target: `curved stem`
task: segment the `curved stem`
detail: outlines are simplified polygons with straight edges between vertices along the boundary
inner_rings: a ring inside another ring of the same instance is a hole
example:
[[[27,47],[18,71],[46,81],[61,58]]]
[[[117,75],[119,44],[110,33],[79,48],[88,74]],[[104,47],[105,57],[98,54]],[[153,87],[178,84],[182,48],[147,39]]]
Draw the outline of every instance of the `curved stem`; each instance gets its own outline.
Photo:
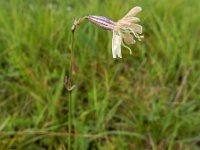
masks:
[[[78,25],[79,25],[86,19],[88,19],[88,16],[85,16],[77,20],[75,18],[74,23],[71,29],[72,33],[74,34],[75,31]]]

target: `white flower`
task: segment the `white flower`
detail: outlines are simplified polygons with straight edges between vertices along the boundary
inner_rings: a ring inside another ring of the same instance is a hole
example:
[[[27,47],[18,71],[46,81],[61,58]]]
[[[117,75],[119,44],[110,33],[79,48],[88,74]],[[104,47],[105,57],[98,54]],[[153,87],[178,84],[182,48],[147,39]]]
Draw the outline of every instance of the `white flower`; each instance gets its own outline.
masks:
[[[144,37],[139,35],[140,34],[142,34],[142,26],[136,23],[140,21],[140,19],[134,16],[142,10],[141,7],[134,7],[133,9],[128,12],[129,13],[117,22],[115,24],[113,30],[112,47],[113,58],[118,58],[116,57],[122,58],[121,51],[121,45],[129,49],[131,55],[132,52],[131,49],[124,44],[124,42],[127,44],[133,44],[136,42],[134,38],[134,35],[138,40],[142,40],[140,39]]]
[[[123,17],[123,18],[116,22],[103,16],[96,16],[94,15],[86,16],[82,18],[77,21],[75,20],[74,24],[72,27],[72,32],[74,32],[76,28],[83,20],[87,19],[96,25],[105,29],[113,32],[112,45],[112,50],[113,58],[118,58],[116,57],[122,58],[121,49],[121,45],[129,49],[131,55],[132,52],[130,48],[124,44],[124,42],[127,44],[133,44],[136,42],[134,38],[134,37],[138,39],[139,41],[144,37],[139,35],[142,34],[142,26],[136,23],[140,22],[140,19],[134,16],[142,10],[141,7],[137,7],[139,6],[132,8],[128,13],[128,14]]]

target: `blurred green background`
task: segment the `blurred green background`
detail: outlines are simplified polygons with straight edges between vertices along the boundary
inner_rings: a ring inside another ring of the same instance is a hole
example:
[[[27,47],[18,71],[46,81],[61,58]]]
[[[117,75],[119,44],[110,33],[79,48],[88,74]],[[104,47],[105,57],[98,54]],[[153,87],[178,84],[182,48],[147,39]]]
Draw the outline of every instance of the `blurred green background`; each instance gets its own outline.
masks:
[[[5,150],[10,149],[43,150],[47,149],[52,150],[56,149],[61,150],[67,149],[68,117],[68,93],[63,84],[65,76],[68,72],[69,68],[71,41],[71,29],[74,15],[78,18],[89,14],[102,15],[117,20],[121,18],[134,6],[141,6],[144,10],[138,15],[142,20],[140,24],[144,26],[144,40],[131,46],[134,55],[129,55],[129,51],[123,48],[123,59],[113,59],[111,49],[112,33],[96,27],[87,21],[76,29],[74,50],[75,54],[75,71],[73,75],[74,83],[78,86],[73,92],[73,126],[72,149],[87,150],[99,149],[104,150],[152,149],[156,150],[169,149],[191,150],[200,149],[200,38],[200,0],[194,0],[92,0],[4,0],[0,0],[0,149]]]

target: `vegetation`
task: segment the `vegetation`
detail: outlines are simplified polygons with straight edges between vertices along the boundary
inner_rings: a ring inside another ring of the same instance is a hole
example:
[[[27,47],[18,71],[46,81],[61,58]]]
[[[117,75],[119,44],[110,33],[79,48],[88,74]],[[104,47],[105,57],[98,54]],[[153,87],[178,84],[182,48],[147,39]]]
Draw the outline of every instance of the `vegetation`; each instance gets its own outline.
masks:
[[[101,15],[117,20],[121,18],[134,6],[141,6],[144,10],[139,14],[144,30],[144,40],[131,46],[134,55],[129,55],[129,51],[123,48],[123,59],[112,59],[111,47],[112,33],[96,27],[87,21],[76,30],[74,47],[75,57],[73,77],[76,87],[72,93],[72,149],[88,150],[93,149],[107,150],[150,149],[160,150],[165,149],[195,150],[200,148],[200,37],[200,0],[140,0],[136,1],[112,0],[89,0],[85,1],[75,0],[71,1],[57,0],[0,0],[0,150],[11,149],[42,150],[47,149],[52,150],[56,149],[65,150],[68,144],[68,106],[69,94],[63,85],[65,77],[69,70],[71,42],[71,28],[74,16],[79,17],[90,14]]]

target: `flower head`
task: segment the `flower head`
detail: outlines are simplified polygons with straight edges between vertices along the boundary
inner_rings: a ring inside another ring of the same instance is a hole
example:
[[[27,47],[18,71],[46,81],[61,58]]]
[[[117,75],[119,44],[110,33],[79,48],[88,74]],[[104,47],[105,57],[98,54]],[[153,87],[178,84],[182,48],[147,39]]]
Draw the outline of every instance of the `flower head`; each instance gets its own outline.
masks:
[[[138,39],[139,41],[144,37],[139,35],[142,34],[142,26],[136,23],[140,22],[140,19],[136,17],[135,16],[142,10],[141,7],[137,7],[139,6],[132,8],[123,18],[116,22],[103,16],[96,16],[94,15],[86,16],[82,18],[75,22],[72,28],[72,32],[74,32],[76,28],[84,19],[88,19],[91,22],[100,27],[113,32],[112,45],[112,50],[113,58],[118,58],[116,57],[122,58],[121,51],[121,45],[129,49],[131,55],[132,52],[130,48],[124,44],[124,42],[127,44],[133,44],[136,42],[134,38],[134,37]]]
[[[122,58],[121,53],[121,44],[125,47],[129,49],[131,55],[132,52],[130,48],[124,44],[124,42],[127,44],[133,44],[136,42],[134,38],[134,37],[138,39],[139,40],[141,40],[142,37],[144,37],[139,35],[142,34],[142,26],[138,24],[137,23],[141,20],[138,18],[134,16],[142,10],[141,7],[134,7],[129,11],[127,15],[126,15],[121,19],[117,22],[116,22],[114,27],[113,30],[112,48],[113,58],[119,57]]]

